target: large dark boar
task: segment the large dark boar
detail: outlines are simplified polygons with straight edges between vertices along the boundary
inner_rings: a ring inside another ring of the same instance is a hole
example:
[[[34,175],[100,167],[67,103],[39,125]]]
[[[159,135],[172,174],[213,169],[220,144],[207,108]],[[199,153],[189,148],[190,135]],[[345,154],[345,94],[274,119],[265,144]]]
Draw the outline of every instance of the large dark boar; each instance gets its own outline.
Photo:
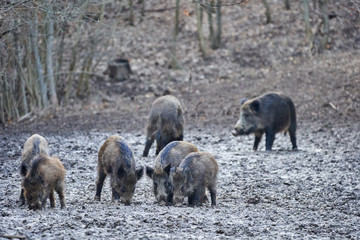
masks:
[[[168,204],[172,204],[173,200],[173,188],[169,178],[169,175],[171,167],[178,167],[180,163],[189,153],[194,152],[198,152],[198,148],[194,145],[190,143],[181,141],[173,141],[167,145],[162,149],[158,155],[155,160],[155,164],[154,168],[146,166],[146,172],[147,176],[153,180],[153,186],[154,194],[156,199],[159,203],[164,202]]]
[[[173,197],[174,204],[182,204],[184,197],[188,197],[188,203],[190,206],[194,205],[201,206],[206,196],[205,192],[207,187],[209,191],[211,198],[211,205],[216,205],[216,186],[218,169],[218,165],[213,155],[209,153],[203,152],[195,152],[187,155],[186,158],[181,161],[179,167],[175,167],[171,168],[170,177],[171,182],[173,185],[174,196]]]
[[[100,201],[100,197],[104,181],[107,175],[110,175],[112,192],[112,201],[119,200],[127,205],[131,204],[137,181],[143,176],[143,167],[136,169],[134,157],[133,153],[126,142],[123,137],[117,136],[110,136],[101,147],[98,156],[98,163],[97,167],[98,171],[98,176],[96,184],[96,191],[95,200]]]
[[[143,154],[144,157],[148,156],[149,150],[155,139],[156,139],[156,155],[170,142],[175,140],[182,141],[183,139],[183,130],[184,122],[183,109],[179,100],[175,97],[170,95],[166,95],[159,98],[154,101],[151,108],[146,127],[146,133],[147,135],[145,147]]]
[[[30,167],[30,163],[33,158],[38,155],[41,154],[48,156],[49,155],[48,144],[48,143],[45,138],[40,135],[36,134],[33,134],[32,136],[27,139],[24,145],[22,152],[21,162],[20,169],[20,175],[21,175],[23,179],[26,175]],[[21,205],[25,204],[24,190],[22,187],[19,200]]]
[[[289,132],[290,137],[293,149],[297,149],[296,138],[296,114],[295,107],[291,99],[281,93],[268,93],[253,99],[244,99],[241,101],[240,116],[235,126],[234,136],[255,133],[255,139],[253,148],[256,152],[258,145],[264,133],[266,134],[266,150],[271,150],[275,138],[275,134],[282,131]]]
[[[30,209],[36,210],[39,209],[45,209],[47,197],[48,199],[49,197],[51,209],[55,207],[55,200],[54,191],[57,192],[60,200],[61,208],[65,208],[64,185],[65,169],[63,165],[59,159],[53,156],[51,157],[41,154],[33,158],[30,163],[30,169],[24,179],[22,184],[24,189],[24,193],[25,197]]]

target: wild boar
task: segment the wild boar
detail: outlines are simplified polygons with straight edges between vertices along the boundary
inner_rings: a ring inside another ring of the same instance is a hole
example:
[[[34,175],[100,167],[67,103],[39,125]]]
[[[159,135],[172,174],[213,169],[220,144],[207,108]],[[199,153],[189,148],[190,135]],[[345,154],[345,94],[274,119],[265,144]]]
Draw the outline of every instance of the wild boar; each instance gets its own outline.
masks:
[[[33,134],[32,136],[27,139],[24,145],[22,152],[21,162],[20,169],[20,175],[22,176],[22,180],[25,177],[30,167],[30,163],[33,158],[38,155],[41,154],[48,156],[49,156],[48,142],[47,142],[45,138],[40,135],[36,134]],[[22,187],[19,199],[21,205],[25,204],[24,190]]]
[[[170,173],[170,180],[173,185],[174,196],[173,197],[174,205],[182,204],[184,197],[188,197],[188,204],[191,206],[195,205],[200,207],[206,198],[205,192],[207,187],[209,191],[211,198],[211,204],[212,206],[216,205],[216,186],[217,182],[218,166],[217,162],[212,154],[205,152],[195,152],[187,155],[185,159],[183,159],[178,167],[172,167]]]
[[[241,101],[240,116],[235,126],[234,136],[249,134],[254,133],[255,135],[255,139],[253,147],[253,150],[256,151],[263,134],[265,133],[266,137],[266,150],[271,150],[275,138],[275,134],[282,131],[289,132],[293,150],[297,149],[296,138],[296,114],[295,107],[291,99],[281,93],[267,93],[256,98],[250,99],[244,99]]]
[[[146,139],[145,148],[143,154],[144,157],[148,156],[149,150],[155,139],[156,139],[156,156],[169,142],[178,140],[179,141],[183,141],[183,136],[184,120],[183,109],[179,100],[175,97],[170,95],[166,95],[159,98],[154,101],[152,105],[146,126]]]
[[[30,209],[36,210],[39,209],[45,209],[47,197],[48,199],[49,197],[51,209],[55,207],[55,200],[54,191],[56,191],[59,197],[60,201],[61,208],[65,207],[64,185],[65,170],[64,166],[58,158],[54,156],[50,157],[42,154],[35,156],[30,163],[30,168],[22,182],[25,197]]]
[[[167,145],[162,149],[158,155],[155,160],[155,164],[154,168],[146,166],[146,172],[147,176],[151,178],[153,182],[153,188],[154,194],[156,199],[158,203],[164,202],[169,205],[173,203],[173,194],[172,185],[169,178],[169,175],[171,167],[178,167],[180,163],[189,153],[194,152],[198,152],[198,149],[195,145],[188,142],[180,141],[173,141]]]
[[[131,204],[137,181],[143,176],[143,167],[136,169],[134,157],[132,150],[131,150],[123,137],[117,136],[110,136],[101,147],[98,156],[98,163],[97,165],[98,175],[96,183],[96,191],[95,200],[100,201],[100,197],[104,181],[107,175],[110,175],[111,181],[112,197],[112,201],[119,200],[127,205]]]

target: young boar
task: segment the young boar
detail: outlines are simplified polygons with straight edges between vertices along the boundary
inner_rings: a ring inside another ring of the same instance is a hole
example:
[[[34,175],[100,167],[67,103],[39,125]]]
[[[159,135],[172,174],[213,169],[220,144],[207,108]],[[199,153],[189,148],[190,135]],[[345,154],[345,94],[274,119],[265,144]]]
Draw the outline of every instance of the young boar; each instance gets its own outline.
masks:
[[[146,166],[146,172],[147,176],[151,178],[153,182],[153,186],[154,194],[156,199],[159,203],[164,202],[169,205],[173,203],[173,188],[169,178],[170,171],[171,167],[178,167],[180,163],[189,153],[194,152],[198,152],[198,148],[194,145],[190,143],[181,141],[173,141],[167,145],[162,149],[158,155],[155,160],[155,164],[154,168]]]
[[[265,133],[266,137],[266,150],[271,150],[275,138],[275,134],[282,131],[289,132],[293,150],[297,149],[296,138],[296,114],[295,107],[291,99],[281,93],[268,93],[253,99],[244,99],[241,101],[240,116],[235,126],[234,136],[249,134],[254,133],[255,137],[253,148],[256,151],[263,134]]]
[[[23,179],[26,175],[30,167],[30,163],[33,158],[38,155],[41,154],[48,156],[49,156],[48,143],[45,138],[40,135],[36,134],[33,134],[32,136],[27,139],[24,145],[22,153],[20,169],[20,175],[21,175]],[[21,205],[25,204],[24,190],[22,187],[19,200]]]
[[[63,165],[59,159],[53,156],[51,157],[41,154],[33,158],[30,163],[30,168],[22,183],[25,197],[30,209],[36,210],[39,209],[45,209],[47,197],[48,199],[49,197],[51,209],[55,207],[55,200],[54,191],[56,191],[58,195],[60,200],[61,208],[65,208],[64,185],[65,169]]]
[[[143,167],[136,169],[134,157],[133,153],[126,142],[123,137],[117,136],[110,136],[101,147],[98,156],[98,163],[97,167],[98,171],[98,175],[96,185],[96,191],[95,200],[100,201],[100,197],[104,181],[107,175],[110,175],[111,181],[112,197],[112,201],[119,200],[127,205],[131,204],[137,181],[143,176]]]
[[[145,148],[143,154],[144,157],[148,156],[149,150],[155,139],[156,139],[156,155],[170,142],[175,140],[182,141],[183,139],[183,132],[184,122],[183,109],[179,100],[175,97],[170,95],[166,95],[159,98],[154,101],[151,108],[146,127],[146,139]]]
[[[170,174],[170,179],[173,185],[174,196],[173,197],[174,204],[182,204],[184,197],[188,197],[188,204],[191,206],[195,205],[197,206],[201,206],[206,196],[205,192],[207,187],[209,191],[211,198],[211,205],[216,205],[216,185],[218,169],[218,165],[213,155],[209,153],[203,152],[195,152],[188,155],[183,159],[178,167],[172,167]]]

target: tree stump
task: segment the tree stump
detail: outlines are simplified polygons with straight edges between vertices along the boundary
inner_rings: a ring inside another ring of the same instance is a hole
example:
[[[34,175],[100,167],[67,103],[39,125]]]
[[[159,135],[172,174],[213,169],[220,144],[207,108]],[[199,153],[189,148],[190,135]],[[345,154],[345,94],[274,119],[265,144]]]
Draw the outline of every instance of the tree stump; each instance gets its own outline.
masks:
[[[126,59],[117,58],[109,61],[108,62],[108,67],[104,74],[109,75],[110,79],[117,81],[124,81],[128,79],[130,74],[132,73],[129,61]]]

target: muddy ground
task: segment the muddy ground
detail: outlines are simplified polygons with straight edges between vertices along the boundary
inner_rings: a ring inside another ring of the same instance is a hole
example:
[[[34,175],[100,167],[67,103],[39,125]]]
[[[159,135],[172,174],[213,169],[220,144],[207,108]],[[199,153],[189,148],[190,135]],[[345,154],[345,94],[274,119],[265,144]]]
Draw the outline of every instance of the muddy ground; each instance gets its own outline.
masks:
[[[149,12],[143,22],[137,22],[135,27],[120,24],[118,41],[127,44],[114,46],[113,52],[120,52],[130,58],[134,73],[126,82],[110,82],[106,76],[99,77],[106,67],[106,60],[99,64],[99,74],[91,80],[92,91],[89,97],[81,101],[74,99],[69,106],[36,111],[19,122],[0,126],[0,235],[23,236],[32,239],[124,239],[308,239],[360,239],[360,233],[360,64],[357,31],[346,28],[336,19],[331,22],[332,39],[330,49],[321,55],[312,55],[303,40],[303,23],[299,6],[295,4],[291,12],[284,11],[281,0],[273,1],[274,15],[274,23],[265,26],[261,1],[224,9],[223,46],[204,59],[198,51],[195,15],[190,10],[190,17],[182,17],[178,43],[179,70],[168,69],[171,44],[168,34],[171,30],[173,14],[170,10]],[[116,134],[124,136],[134,152],[137,165],[153,165],[155,151],[153,147],[148,158],[141,157],[145,141],[144,128],[151,101],[169,91],[184,103],[186,122],[184,140],[196,144],[199,149],[214,154],[219,164],[217,206],[187,207],[160,206],[156,204],[149,179],[145,176],[138,182],[132,206],[126,206],[111,202],[109,182],[104,185],[102,202],[94,202],[96,174],[97,152],[107,137]],[[58,199],[56,208],[34,212],[18,205],[21,181],[19,171],[21,149],[27,137],[36,132],[41,134],[49,141],[51,152],[60,157],[66,167],[66,209],[60,211]],[[298,151],[291,151],[290,137],[278,134],[271,152],[265,151],[264,138],[257,153],[252,151],[253,136],[234,137],[230,133],[239,115],[239,100],[244,97],[253,97],[268,91],[282,91],[293,99],[297,109],[298,123]],[[159,1],[159,8],[166,8],[169,1]],[[191,9],[191,3],[182,3],[183,9]]]
[[[357,239],[360,235],[359,223],[360,219],[359,197],[360,191],[360,170],[359,125],[324,128],[300,124],[298,133],[299,151],[290,151],[291,146],[288,136],[278,135],[272,152],[264,152],[264,142],[261,143],[261,151],[251,152],[253,137],[234,138],[227,131],[195,129],[188,130],[184,139],[197,145],[200,150],[214,153],[220,167],[218,185],[217,206],[187,207],[184,202],[182,207],[160,206],[154,202],[151,183],[147,177],[142,178],[136,188],[133,205],[129,206],[111,202],[109,180],[105,184],[101,202],[94,202],[96,174],[97,152],[104,139],[115,132],[102,132],[98,131],[76,132],[66,135],[45,135],[49,142],[52,152],[61,158],[67,170],[66,179],[66,193],[67,209],[61,210],[57,199],[57,208],[34,212],[24,207],[19,207],[17,202],[20,190],[20,176],[18,172],[21,145],[30,134],[7,135],[0,138],[2,148],[1,157],[1,235],[17,235],[26,236],[32,239],[47,238],[85,239],[92,238],[120,239],[124,238],[175,239],[222,238],[239,239],[346,239]],[[137,165],[152,165],[154,158],[154,147],[149,158],[140,157],[144,146],[144,138],[142,132],[122,133],[135,153]]]

